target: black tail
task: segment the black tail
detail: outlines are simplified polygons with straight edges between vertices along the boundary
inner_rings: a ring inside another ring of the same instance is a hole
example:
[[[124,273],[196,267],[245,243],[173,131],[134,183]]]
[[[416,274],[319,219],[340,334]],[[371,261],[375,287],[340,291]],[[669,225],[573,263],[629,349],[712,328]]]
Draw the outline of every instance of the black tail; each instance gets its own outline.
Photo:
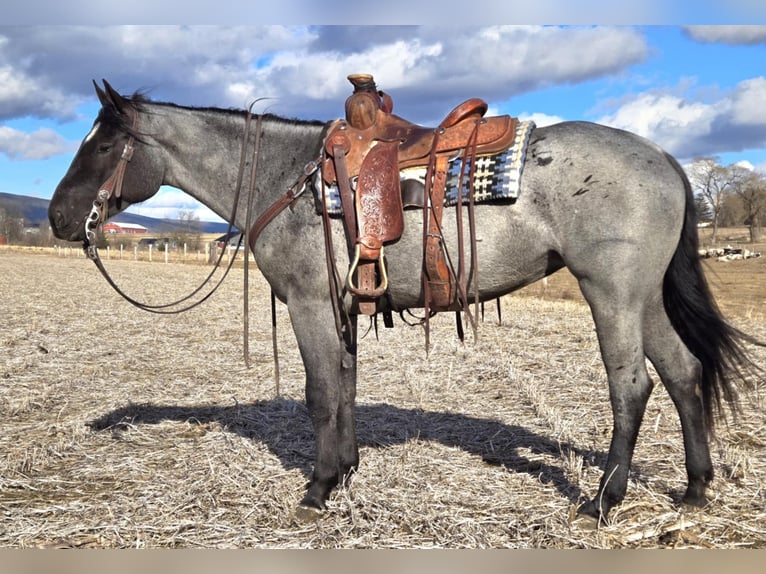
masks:
[[[723,317],[712,295],[704,275],[698,252],[699,243],[692,189],[684,171],[675,159],[666,154],[669,160],[683,180],[686,193],[686,209],[680,240],[664,278],[663,291],[664,305],[672,325],[688,348],[702,363],[702,376],[701,385],[705,410],[711,432],[714,427],[714,414],[724,415],[723,408],[724,400],[736,416],[739,407],[737,397],[737,382],[750,385],[749,376],[759,370],[748,357],[743,343],[763,344],[730,325]]]

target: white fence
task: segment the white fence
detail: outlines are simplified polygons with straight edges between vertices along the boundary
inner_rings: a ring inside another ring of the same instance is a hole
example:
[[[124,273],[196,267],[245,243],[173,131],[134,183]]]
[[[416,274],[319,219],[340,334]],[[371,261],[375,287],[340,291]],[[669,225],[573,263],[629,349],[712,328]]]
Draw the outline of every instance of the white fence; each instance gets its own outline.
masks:
[[[240,247],[238,254],[236,247],[228,245],[222,248],[215,244],[208,243],[201,249],[194,250],[188,249],[186,244],[174,248],[164,244],[157,247],[153,245],[143,246],[108,246],[99,250],[99,256],[104,260],[126,260],[143,261],[157,263],[182,263],[204,265],[213,264],[217,261],[222,249],[226,251],[223,256],[223,262],[227,264],[236,253],[236,264],[242,264],[245,252],[249,250],[245,246]],[[35,247],[11,245],[0,245],[0,251],[12,251],[45,254],[52,254],[58,257],[86,258],[83,248],[72,244],[65,244],[52,247]],[[249,253],[250,261],[254,263],[254,257]]]

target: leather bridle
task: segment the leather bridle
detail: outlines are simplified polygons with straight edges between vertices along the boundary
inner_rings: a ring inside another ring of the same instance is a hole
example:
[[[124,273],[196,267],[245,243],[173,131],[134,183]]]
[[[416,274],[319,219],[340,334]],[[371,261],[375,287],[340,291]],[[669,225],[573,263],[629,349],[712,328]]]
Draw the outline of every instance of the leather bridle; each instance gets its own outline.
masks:
[[[195,290],[179,300],[169,303],[156,305],[140,302],[126,294],[115,282],[108,273],[99,256],[97,246],[97,229],[108,219],[108,205],[111,198],[121,198],[124,178],[127,167],[133,156],[136,137],[137,114],[133,114],[130,135],[115,169],[108,179],[101,185],[85,223],[85,236],[83,248],[88,258],[92,260],[112,288],[127,301],[142,310],[158,314],[177,314],[194,308],[210,297],[220,286],[230,270],[242,243],[242,237],[234,255],[230,260],[223,275],[207,294],[195,301],[184,306],[178,307],[198,294],[210,281],[222,262],[225,251],[222,250],[211,272]],[[251,114],[248,113],[244,138],[243,150],[238,178],[234,208],[227,232],[227,237],[231,233],[238,203],[245,160],[245,153],[249,132]],[[254,154],[259,153],[256,146]],[[258,123],[260,130],[260,115]],[[250,188],[254,188],[253,181]]]
[[[121,156],[115,169],[111,175],[101,186],[85,223],[85,232],[84,249],[89,258],[93,260],[98,260],[96,244],[97,238],[97,228],[108,218],[108,202],[113,194],[116,198],[121,198],[122,187],[127,164],[131,161],[134,151],[135,137],[131,134],[123,149]]]
[[[132,119],[129,138],[114,171],[100,188],[85,223],[85,236],[83,248],[88,258],[92,260],[107,281],[117,293],[134,306],[146,311],[159,314],[177,314],[192,309],[206,300],[219,288],[231,269],[242,244],[244,232],[240,237],[237,249],[228,264],[223,275],[210,291],[199,299],[182,307],[176,308],[196,295],[209,283],[221,264],[225,251],[222,250],[211,272],[199,287],[186,296],[172,303],[155,305],[139,302],[123,292],[107,272],[98,254],[97,245],[97,229],[108,217],[108,204],[111,197],[120,198],[126,169],[134,154],[137,113]],[[249,229],[248,245],[253,252],[257,238],[266,226],[280,213],[294,202],[305,190],[307,181],[320,165],[321,157],[308,163],[296,181],[270,206],[250,225],[256,186],[256,176],[261,137],[262,115],[256,115],[256,130],[250,181],[248,191],[246,221],[246,229]],[[251,109],[257,100],[248,107],[232,212],[226,236],[231,234],[237,213],[247,156],[247,150],[253,114]],[[249,332],[249,312],[248,293],[249,255],[244,257],[244,362],[249,366],[248,336]],[[273,349],[275,364],[275,381],[279,395],[279,370],[276,341],[275,296],[272,290],[271,296]]]

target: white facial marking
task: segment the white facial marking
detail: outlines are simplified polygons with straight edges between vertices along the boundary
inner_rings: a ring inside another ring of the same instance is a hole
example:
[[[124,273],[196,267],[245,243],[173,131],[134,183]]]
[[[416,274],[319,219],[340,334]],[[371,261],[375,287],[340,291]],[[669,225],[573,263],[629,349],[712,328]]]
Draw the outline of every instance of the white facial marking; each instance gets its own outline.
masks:
[[[95,134],[100,126],[100,122],[97,122],[85,138],[83,143],[87,143]]]

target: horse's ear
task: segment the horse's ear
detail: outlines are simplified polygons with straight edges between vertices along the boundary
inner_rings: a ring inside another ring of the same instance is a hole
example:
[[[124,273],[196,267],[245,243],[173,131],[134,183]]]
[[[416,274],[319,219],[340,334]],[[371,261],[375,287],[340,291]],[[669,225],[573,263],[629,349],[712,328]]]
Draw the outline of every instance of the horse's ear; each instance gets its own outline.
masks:
[[[110,103],[108,99],[107,95],[101,87],[97,84],[95,80],[93,80],[93,84],[98,98],[102,106],[105,106]]]
[[[106,92],[102,91],[97,87],[97,92],[100,92],[99,97],[103,105],[105,101],[112,105],[120,113],[127,114],[127,111],[130,106],[129,102],[124,98],[104,79],[102,81]],[[101,94],[103,94],[104,99],[101,99]]]

